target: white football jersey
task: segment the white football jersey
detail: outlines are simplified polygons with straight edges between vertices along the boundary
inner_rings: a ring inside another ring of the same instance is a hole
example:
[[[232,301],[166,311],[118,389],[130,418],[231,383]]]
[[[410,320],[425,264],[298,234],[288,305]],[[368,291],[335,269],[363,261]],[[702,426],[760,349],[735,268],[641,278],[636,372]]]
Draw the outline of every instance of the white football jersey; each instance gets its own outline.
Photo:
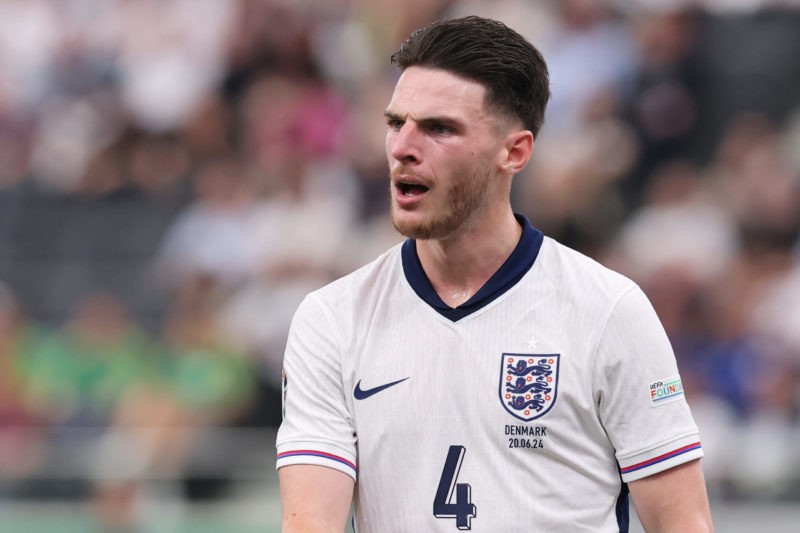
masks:
[[[628,510],[627,483],[702,456],[698,432],[686,402],[670,343],[649,301],[635,283],[545,236],[519,216],[524,228],[522,239],[504,265],[469,302],[452,310],[436,295],[421,266],[413,239],[393,248],[372,263],[307,296],[294,316],[284,361],[284,419],[277,438],[277,468],[294,464],[315,464],[337,469],[356,479],[355,519],[358,532],[450,532],[462,529],[482,532],[627,531]]]

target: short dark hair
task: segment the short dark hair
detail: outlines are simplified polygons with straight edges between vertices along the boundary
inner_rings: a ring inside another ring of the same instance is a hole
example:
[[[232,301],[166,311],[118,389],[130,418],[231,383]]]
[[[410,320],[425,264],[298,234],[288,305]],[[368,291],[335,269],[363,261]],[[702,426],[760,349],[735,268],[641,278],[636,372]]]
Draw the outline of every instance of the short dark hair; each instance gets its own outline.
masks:
[[[486,88],[486,105],[510,117],[517,118],[536,136],[543,125],[545,109],[550,96],[548,69],[541,53],[527,40],[518,33],[501,22],[476,16],[437,21],[414,32],[391,57],[391,62],[404,70],[411,66],[440,69],[481,84]]]

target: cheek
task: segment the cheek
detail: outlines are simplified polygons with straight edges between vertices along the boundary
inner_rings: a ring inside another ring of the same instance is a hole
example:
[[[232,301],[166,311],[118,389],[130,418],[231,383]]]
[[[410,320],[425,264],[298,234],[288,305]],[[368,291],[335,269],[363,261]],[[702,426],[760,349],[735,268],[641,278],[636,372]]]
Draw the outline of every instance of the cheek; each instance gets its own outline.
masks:
[[[397,133],[391,130],[388,130],[385,136],[385,152],[388,159],[391,160],[392,158],[392,154],[394,150],[397,140]]]

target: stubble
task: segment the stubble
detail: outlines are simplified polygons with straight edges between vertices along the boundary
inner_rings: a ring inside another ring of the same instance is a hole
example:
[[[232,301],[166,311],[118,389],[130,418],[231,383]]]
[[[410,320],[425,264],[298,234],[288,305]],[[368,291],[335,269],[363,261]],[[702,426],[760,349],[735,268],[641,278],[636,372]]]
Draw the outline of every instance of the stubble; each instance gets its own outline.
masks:
[[[392,222],[396,230],[404,236],[418,240],[443,239],[451,235],[464,226],[465,222],[478,211],[487,199],[489,180],[489,170],[484,168],[477,168],[464,175],[462,179],[455,180],[453,184],[446,192],[447,201],[445,210],[432,213],[423,220],[415,221],[403,220],[397,216],[398,207],[392,201],[391,212]]]

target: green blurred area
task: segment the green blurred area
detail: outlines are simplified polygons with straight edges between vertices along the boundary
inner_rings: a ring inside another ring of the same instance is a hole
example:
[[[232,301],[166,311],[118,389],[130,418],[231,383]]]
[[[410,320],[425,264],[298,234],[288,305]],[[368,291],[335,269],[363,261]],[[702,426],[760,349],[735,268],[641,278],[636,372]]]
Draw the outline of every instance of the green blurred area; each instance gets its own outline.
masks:
[[[179,500],[152,501],[148,508],[142,510],[143,519],[135,531],[113,532],[103,528],[92,508],[84,503],[0,503],[0,533],[221,533],[280,533],[280,502],[278,484],[274,479],[260,484],[257,491],[246,497],[209,504],[187,504]],[[350,519],[344,533],[353,533],[352,524]]]
[[[166,503],[144,512],[148,515],[137,533],[275,533],[280,532],[280,515],[277,494],[249,503],[227,503],[208,505],[172,506]],[[103,529],[92,509],[83,504],[42,503],[36,504],[7,504],[0,507],[0,533],[109,533],[107,529]]]

